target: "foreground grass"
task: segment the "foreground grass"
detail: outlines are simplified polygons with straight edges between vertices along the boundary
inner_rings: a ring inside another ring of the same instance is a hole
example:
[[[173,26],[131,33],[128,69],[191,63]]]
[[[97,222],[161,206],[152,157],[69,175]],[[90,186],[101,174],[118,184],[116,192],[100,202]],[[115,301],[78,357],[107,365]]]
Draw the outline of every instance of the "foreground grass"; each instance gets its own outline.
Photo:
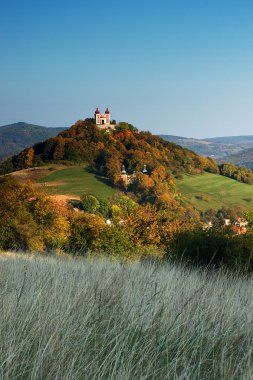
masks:
[[[252,279],[217,273],[177,268],[171,265],[141,264],[126,265],[100,261],[96,262],[37,258],[3,255],[0,261],[0,356],[0,379],[7,379],[159,379],[251,379],[253,370],[252,353],[253,341],[252,318],[253,312]]]
[[[187,201],[193,205],[199,210],[203,211],[212,208],[217,209],[223,206],[228,207],[242,206],[253,209],[253,186],[245,184],[223,176],[209,173],[203,173],[205,174],[192,176],[187,174],[182,180],[177,181],[178,188]]]
[[[91,193],[99,198],[106,199],[110,197],[118,191],[112,187],[107,179],[89,171],[88,169],[81,166],[71,166],[54,172],[42,178],[37,182],[50,184],[50,182],[54,182],[58,183],[56,186],[50,187],[47,189],[50,194],[72,194],[80,196],[85,193]],[[47,188],[43,188],[44,190]]]

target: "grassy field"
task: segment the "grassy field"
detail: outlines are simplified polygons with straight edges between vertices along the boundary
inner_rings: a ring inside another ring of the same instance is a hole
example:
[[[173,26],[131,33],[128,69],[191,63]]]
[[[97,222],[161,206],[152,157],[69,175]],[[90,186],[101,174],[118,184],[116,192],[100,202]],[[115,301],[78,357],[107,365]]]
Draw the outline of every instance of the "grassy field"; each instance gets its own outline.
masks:
[[[253,367],[253,331],[252,326],[253,304],[252,292],[253,284],[252,278],[237,277],[220,272],[208,273],[204,271],[179,268],[168,264],[161,266],[146,263],[124,264],[101,261],[83,261],[0,254],[0,302],[1,306],[0,321],[0,350],[1,354],[0,375],[1,380],[17,379],[41,379],[45,380],[62,379],[103,379],[122,380],[145,379],[252,379]]]
[[[80,196],[84,193],[91,193],[96,196],[103,199],[107,199],[118,191],[112,187],[111,187],[107,179],[103,177],[97,175],[91,172],[86,168],[79,166],[74,166],[61,169],[50,174],[44,177],[39,179],[38,183],[44,183],[47,185],[42,189],[46,189],[50,194],[68,194]]]
[[[223,206],[230,207],[241,205],[247,208],[253,208],[253,186],[241,183],[223,176],[207,173],[202,174],[204,175],[197,175],[193,176],[187,175],[182,180],[178,180],[177,183],[179,190],[189,203],[190,203],[200,210],[205,210],[209,208],[219,209]]]

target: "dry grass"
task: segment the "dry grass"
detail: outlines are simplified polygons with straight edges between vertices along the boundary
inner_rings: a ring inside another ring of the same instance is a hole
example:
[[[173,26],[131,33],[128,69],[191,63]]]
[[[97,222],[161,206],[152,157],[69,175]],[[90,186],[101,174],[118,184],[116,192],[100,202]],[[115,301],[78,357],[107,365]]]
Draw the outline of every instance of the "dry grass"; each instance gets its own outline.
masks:
[[[28,182],[27,181],[35,182],[50,174],[51,174],[61,169],[62,169],[66,167],[62,165],[58,165],[54,165],[37,167],[35,167],[27,169],[19,170],[8,175],[14,176],[21,184]]]
[[[252,279],[234,276],[222,273],[210,273],[180,268],[168,264],[162,267],[155,264],[123,264],[104,261],[84,261],[35,257],[2,254],[0,258],[0,379],[118,379],[252,379],[253,316]]]

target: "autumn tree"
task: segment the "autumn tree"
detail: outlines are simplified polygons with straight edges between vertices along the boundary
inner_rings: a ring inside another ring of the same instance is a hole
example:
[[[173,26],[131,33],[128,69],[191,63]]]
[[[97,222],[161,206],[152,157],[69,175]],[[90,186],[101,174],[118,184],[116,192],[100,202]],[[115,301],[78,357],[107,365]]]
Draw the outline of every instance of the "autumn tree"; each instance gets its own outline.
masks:
[[[67,250],[75,254],[81,254],[83,255],[90,251],[99,249],[101,242],[102,231],[106,228],[106,224],[102,218],[96,215],[93,215],[86,213],[82,214],[72,214],[70,221],[71,221],[70,235],[66,247]]]
[[[21,185],[12,177],[8,176],[0,179],[0,248],[5,249],[40,250],[58,248],[62,248],[68,238],[69,230],[69,225],[68,218],[65,212],[56,207],[52,201],[44,194],[35,190],[30,184]]]
[[[65,140],[60,136],[57,140],[54,150],[53,156],[53,160],[58,161],[63,160],[64,158]]]

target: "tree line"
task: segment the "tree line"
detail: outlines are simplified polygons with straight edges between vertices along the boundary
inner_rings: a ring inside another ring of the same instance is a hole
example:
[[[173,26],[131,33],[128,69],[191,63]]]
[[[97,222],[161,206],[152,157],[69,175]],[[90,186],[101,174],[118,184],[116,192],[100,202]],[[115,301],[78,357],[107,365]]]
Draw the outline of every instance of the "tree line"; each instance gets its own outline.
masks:
[[[83,256],[92,255],[99,255],[126,260],[156,258],[163,260],[183,260],[188,263],[196,265],[224,265],[230,268],[247,271],[252,271],[253,213],[248,213],[247,217],[250,222],[250,228],[248,233],[242,237],[234,234],[232,229],[228,228],[222,229],[214,227],[206,231],[203,230],[199,214],[193,209],[181,206],[169,209],[159,209],[150,203],[140,204],[126,195],[119,194],[112,197],[109,201],[101,200],[90,194],[83,194],[81,205],[81,211],[75,212],[72,208],[67,208],[52,201],[49,196],[36,189],[30,184],[21,185],[11,176],[0,177],[0,250],[18,250],[38,252],[66,252],[70,254]]]

